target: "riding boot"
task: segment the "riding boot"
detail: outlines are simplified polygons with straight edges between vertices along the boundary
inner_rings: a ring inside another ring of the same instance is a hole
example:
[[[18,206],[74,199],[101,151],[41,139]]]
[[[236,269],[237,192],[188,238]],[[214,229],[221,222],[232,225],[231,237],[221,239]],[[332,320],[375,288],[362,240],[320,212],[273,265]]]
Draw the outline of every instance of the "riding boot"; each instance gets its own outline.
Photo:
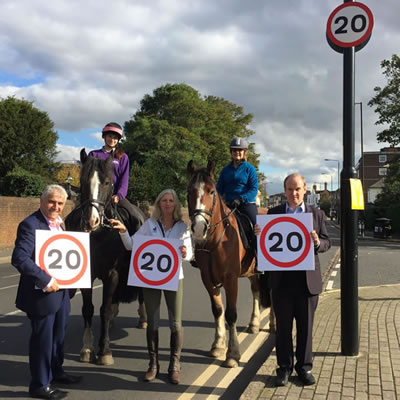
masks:
[[[168,369],[168,373],[169,381],[174,384],[178,384],[180,379],[180,360],[181,352],[183,344],[183,329],[182,329],[175,332],[171,332],[170,343],[170,361]]]
[[[158,347],[159,341],[158,330],[155,331],[147,329],[146,331],[146,335],[149,357],[150,361],[149,363],[149,367],[147,371],[144,376],[144,381],[148,382],[154,380],[158,374],[160,367],[158,357]]]

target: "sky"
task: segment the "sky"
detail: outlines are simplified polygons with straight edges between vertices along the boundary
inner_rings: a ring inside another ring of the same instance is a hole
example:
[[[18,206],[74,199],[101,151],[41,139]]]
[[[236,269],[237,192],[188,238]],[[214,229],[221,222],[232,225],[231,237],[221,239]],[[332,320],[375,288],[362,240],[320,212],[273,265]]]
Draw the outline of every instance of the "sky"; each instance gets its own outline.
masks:
[[[102,147],[101,130],[107,122],[116,121],[122,125],[135,113],[144,95],[167,83],[185,83],[196,89],[203,96],[218,96],[243,107],[245,113],[251,113],[254,117],[250,128],[256,132],[250,139],[260,156],[260,169],[267,177],[268,194],[283,192],[283,178],[289,173],[298,172],[304,175],[309,187],[327,182],[329,187],[337,188],[338,160],[341,170],[343,155],[343,92],[343,55],[332,50],[326,39],[326,26],[329,14],[343,2],[335,0],[166,0],[86,0],[2,0],[0,4],[0,97],[13,96],[31,101],[39,109],[48,113],[59,136],[57,146],[59,162],[78,159],[81,148],[92,149]],[[379,116],[367,104],[374,95],[374,87],[386,85],[380,62],[400,52],[400,2],[396,0],[364,0],[374,15],[374,26],[370,42],[355,55],[355,101],[363,104],[363,151],[378,151],[388,144],[376,142],[376,133],[384,128],[375,124]],[[359,159],[361,151],[360,105],[355,106],[355,160]]]

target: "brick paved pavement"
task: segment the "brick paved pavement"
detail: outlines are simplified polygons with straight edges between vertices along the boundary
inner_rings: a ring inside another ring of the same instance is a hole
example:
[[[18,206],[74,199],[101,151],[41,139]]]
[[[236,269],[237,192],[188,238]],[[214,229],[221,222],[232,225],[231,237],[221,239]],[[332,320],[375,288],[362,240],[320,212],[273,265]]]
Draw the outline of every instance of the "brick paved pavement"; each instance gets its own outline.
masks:
[[[395,400],[400,398],[400,285],[388,285],[384,286],[359,288],[359,318],[360,338],[359,355],[355,357],[346,357],[341,354],[340,290],[336,290],[325,292],[321,295],[315,318],[313,339],[314,361],[313,373],[316,379],[316,384],[312,386],[302,387],[295,373],[291,377],[287,386],[278,388],[274,387],[274,381],[276,365],[275,350],[264,363],[251,383],[242,395],[240,400],[262,400],[266,399],[281,400],[309,399],[316,400],[335,400],[344,399],[369,400],[386,399]]]

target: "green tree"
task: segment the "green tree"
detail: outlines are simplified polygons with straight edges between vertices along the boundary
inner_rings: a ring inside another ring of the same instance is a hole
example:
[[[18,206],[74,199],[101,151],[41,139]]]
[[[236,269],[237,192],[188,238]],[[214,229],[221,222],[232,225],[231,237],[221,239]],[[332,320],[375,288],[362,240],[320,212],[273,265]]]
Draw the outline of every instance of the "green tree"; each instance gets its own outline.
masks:
[[[5,196],[28,197],[39,197],[43,191],[46,185],[45,181],[40,175],[31,173],[17,166],[13,171],[11,171],[4,177],[0,181],[0,193]]]
[[[187,164],[192,158],[197,166],[205,166],[209,158],[215,161],[217,174],[230,161],[229,144],[233,136],[249,137],[254,133],[248,127],[252,120],[252,114],[245,114],[242,108],[222,98],[211,96],[202,98],[199,92],[186,84],[167,84],[154,90],[152,95],[145,95],[140,104],[140,109],[123,125],[127,137],[124,148],[129,156],[131,164],[136,163],[131,172],[132,180],[130,185],[131,191],[129,196],[130,200],[146,200],[153,201],[158,193],[164,188],[169,187],[175,188],[184,202],[187,182],[186,169]],[[250,144],[249,160],[257,169],[259,162],[258,155],[254,153],[254,145]],[[146,188],[143,180],[147,180],[150,188]],[[140,199],[140,195],[147,196]]]
[[[32,102],[12,97],[0,100],[0,178],[4,177],[18,166],[26,171],[45,177],[50,177],[56,171],[57,167],[53,160],[56,155],[56,143],[58,136],[54,129],[54,125],[46,113],[34,107]]]
[[[383,208],[399,204],[400,200],[400,157],[398,156],[392,160],[387,170],[387,174],[384,180],[384,186],[381,193],[377,197],[374,204],[378,207]]]
[[[383,60],[380,67],[384,70],[383,73],[386,77],[387,83],[385,87],[374,87],[375,95],[369,102],[368,105],[375,108],[375,112],[379,114],[379,117],[375,125],[383,125],[388,126],[383,130],[377,133],[378,142],[386,142],[393,146],[395,146],[400,143],[400,57],[394,54],[390,60]]]
[[[375,125],[385,125],[385,129],[377,133],[377,138],[378,142],[386,142],[393,146],[400,144],[400,56],[393,54],[390,60],[383,60],[380,65],[387,80],[386,86],[382,88],[378,87],[374,87],[375,95],[367,105],[375,107],[375,112],[380,115]],[[384,187],[374,204],[381,209],[398,203],[400,199],[400,160],[397,158],[391,161],[384,182]]]

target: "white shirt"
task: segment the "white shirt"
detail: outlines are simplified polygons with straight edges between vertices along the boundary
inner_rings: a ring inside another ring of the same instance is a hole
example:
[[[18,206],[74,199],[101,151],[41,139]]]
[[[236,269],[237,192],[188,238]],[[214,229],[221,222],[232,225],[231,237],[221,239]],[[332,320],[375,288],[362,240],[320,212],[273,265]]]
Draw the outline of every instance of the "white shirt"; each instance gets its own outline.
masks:
[[[175,239],[179,239],[183,241],[183,245],[187,248],[185,260],[190,260],[193,255],[192,242],[190,233],[186,224],[182,221],[178,221],[174,224],[170,230],[164,232],[165,236],[164,236],[162,231],[158,222],[149,217],[134,235],[130,238],[128,231],[119,234],[120,236],[125,248],[128,250],[132,250],[135,235],[151,236],[161,238],[168,240],[168,238]],[[183,270],[184,269],[180,268],[179,279],[183,279]]]

